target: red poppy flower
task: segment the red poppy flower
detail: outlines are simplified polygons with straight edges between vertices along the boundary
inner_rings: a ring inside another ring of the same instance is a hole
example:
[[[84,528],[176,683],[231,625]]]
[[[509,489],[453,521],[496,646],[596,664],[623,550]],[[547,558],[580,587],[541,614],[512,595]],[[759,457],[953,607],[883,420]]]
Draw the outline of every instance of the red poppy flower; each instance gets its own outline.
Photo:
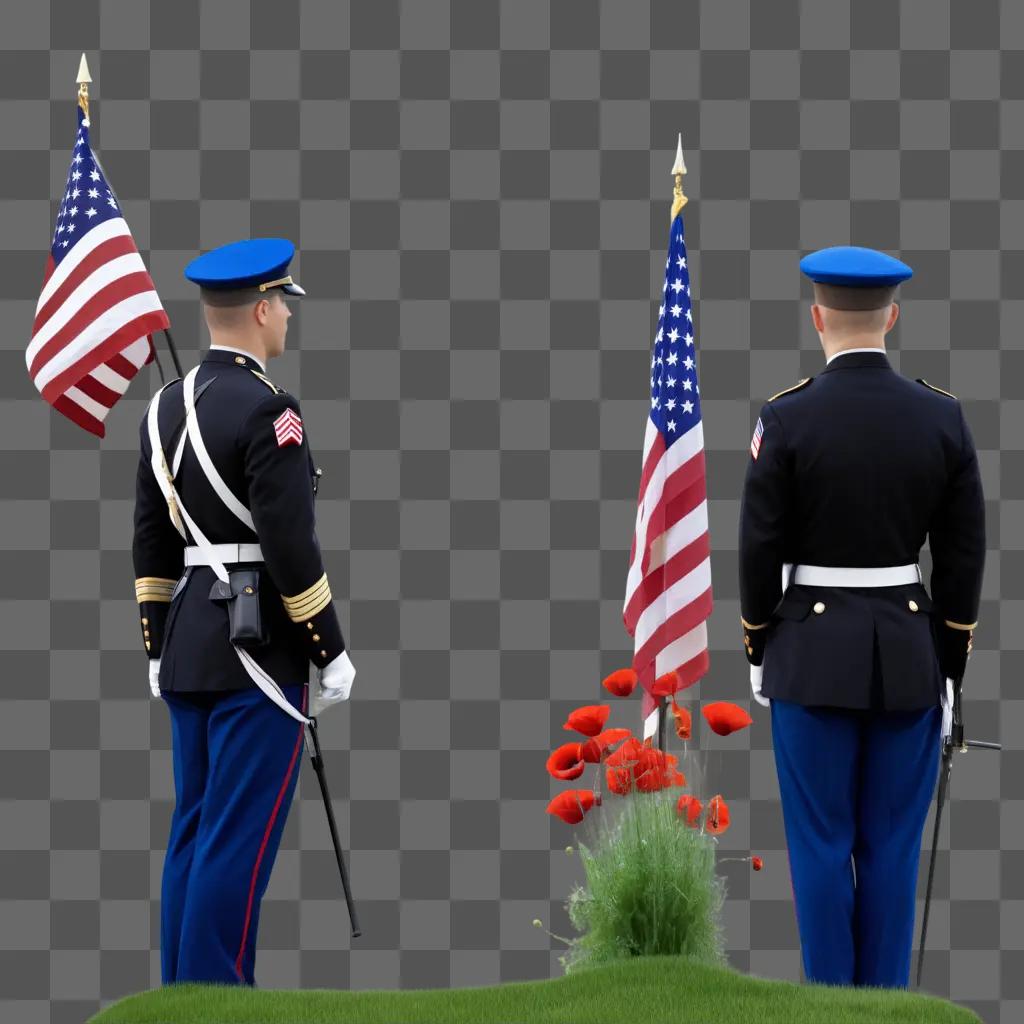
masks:
[[[637,673],[631,668],[624,668],[611,673],[602,681],[602,686],[616,697],[627,697],[631,695],[638,683]]]
[[[759,856],[752,856],[752,866],[753,870],[758,871],[762,870],[763,864],[763,859]]]
[[[716,795],[709,801],[705,827],[706,832],[717,835],[725,831],[729,826],[730,820],[728,807],[721,795]]]
[[[619,766],[632,764],[640,757],[643,750],[648,749],[635,737],[629,736],[616,750],[605,759],[605,765]]]
[[[691,738],[692,728],[692,722],[691,715],[688,709],[679,706],[673,698],[670,706],[674,720],[676,734],[680,739],[687,740]]]
[[[576,731],[591,737],[598,735],[602,731],[610,711],[610,705],[589,705],[578,708],[571,712],[563,726],[567,730]]]
[[[606,778],[609,789],[613,792],[619,795],[625,795],[629,793],[632,787],[632,775],[629,767],[606,767]]]
[[[652,748],[644,748],[639,759],[633,768],[636,789],[649,792],[676,785],[685,784],[685,776],[675,767],[678,761],[677,756]]]
[[[625,728],[605,729],[599,734],[586,740],[581,746],[582,757],[585,762],[598,763],[607,748],[611,745],[625,739],[631,735],[630,730]]]
[[[681,688],[681,681],[676,670],[664,674],[656,679],[651,688],[651,695],[657,697],[671,696]]]
[[[703,808],[700,800],[691,794],[682,794],[677,802],[676,808],[678,816],[685,817],[686,823],[692,827],[696,826],[700,818]]]
[[[753,720],[747,711],[736,704],[726,701],[721,701],[705,705],[702,709],[702,713],[713,731],[720,735],[727,735],[752,724]]]
[[[571,742],[562,745],[552,752],[547,761],[547,771],[556,778],[564,780],[571,780],[579,777],[584,772],[584,761],[581,755],[582,744],[578,742]]]
[[[562,792],[553,798],[547,806],[547,812],[558,816],[568,824],[578,824],[592,807],[601,804],[600,794],[595,794],[592,790],[575,789]]]

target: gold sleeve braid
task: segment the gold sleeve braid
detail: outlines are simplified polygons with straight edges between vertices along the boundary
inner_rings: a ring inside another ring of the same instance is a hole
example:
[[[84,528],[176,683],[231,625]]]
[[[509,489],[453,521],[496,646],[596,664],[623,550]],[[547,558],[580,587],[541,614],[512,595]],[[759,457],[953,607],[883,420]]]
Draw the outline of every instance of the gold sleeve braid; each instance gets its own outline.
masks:
[[[142,577],[135,580],[136,597],[139,604],[150,601],[170,602],[172,593],[177,581],[173,579],[154,577]]]
[[[332,598],[329,584],[325,573],[310,587],[295,596],[281,596],[289,617],[293,622],[300,623],[312,617],[324,609],[331,602]]]

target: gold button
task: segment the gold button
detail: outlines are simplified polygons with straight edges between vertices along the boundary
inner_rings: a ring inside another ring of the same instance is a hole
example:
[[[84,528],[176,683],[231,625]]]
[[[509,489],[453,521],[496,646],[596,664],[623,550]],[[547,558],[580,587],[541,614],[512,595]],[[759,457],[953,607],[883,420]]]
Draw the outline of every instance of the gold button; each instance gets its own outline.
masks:
[[[149,637],[150,633],[148,629],[144,629],[144,637]]]
[[[235,361],[237,364],[244,365],[246,361],[244,357],[239,355],[235,357]]]
[[[816,614],[821,614],[825,609],[825,603],[819,601],[814,604],[813,609]]]
[[[144,626],[149,624],[148,623],[148,618],[144,617],[140,620]]]
[[[306,624],[308,629],[312,630],[313,626],[312,622],[307,622]]]
[[[246,585],[243,589],[245,594],[250,594],[254,592],[254,589],[250,586]]]
[[[917,602],[912,599],[908,601],[908,605],[911,611],[914,612],[918,611],[919,606],[918,606]]]
[[[322,468],[317,468],[316,471],[316,475],[318,476],[322,476],[323,472]]]
[[[327,658],[326,657],[326,652],[325,650],[321,650],[320,653],[321,657]]]
[[[151,645],[150,641],[146,640],[145,642],[145,646],[147,650],[149,650],[151,646]]]
[[[314,642],[319,641],[320,637],[319,634],[314,633],[312,636],[312,639]]]

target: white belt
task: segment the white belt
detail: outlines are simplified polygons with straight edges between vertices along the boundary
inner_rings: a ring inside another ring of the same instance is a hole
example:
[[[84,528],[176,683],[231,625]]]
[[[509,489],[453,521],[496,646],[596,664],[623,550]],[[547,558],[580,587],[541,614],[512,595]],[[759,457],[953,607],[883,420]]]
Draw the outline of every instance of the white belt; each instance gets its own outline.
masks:
[[[789,582],[812,586],[865,587],[882,587],[922,582],[920,567],[916,562],[907,565],[882,567],[841,567],[798,564]],[[787,563],[783,569],[783,589],[785,589],[787,577],[794,567]]]
[[[210,551],[220,562],[227,563],[250,562],[264,562],[260,545],[256,543],[224,543],[209,545],[207,551],[198,546],[186,546],[184,550],[185,560],[184,565],[210,565]]]

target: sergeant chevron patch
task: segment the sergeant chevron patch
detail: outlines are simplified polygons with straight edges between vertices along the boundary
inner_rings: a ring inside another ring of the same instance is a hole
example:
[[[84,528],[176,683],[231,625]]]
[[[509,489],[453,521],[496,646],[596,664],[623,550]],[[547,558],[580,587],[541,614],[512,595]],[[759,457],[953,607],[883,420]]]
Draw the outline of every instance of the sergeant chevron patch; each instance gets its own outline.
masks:
[[[290,408],[284,411],[274,422],[277,444],[281,447],[291,444],[300,445],[302,440],[302,423],[300,417]]]

